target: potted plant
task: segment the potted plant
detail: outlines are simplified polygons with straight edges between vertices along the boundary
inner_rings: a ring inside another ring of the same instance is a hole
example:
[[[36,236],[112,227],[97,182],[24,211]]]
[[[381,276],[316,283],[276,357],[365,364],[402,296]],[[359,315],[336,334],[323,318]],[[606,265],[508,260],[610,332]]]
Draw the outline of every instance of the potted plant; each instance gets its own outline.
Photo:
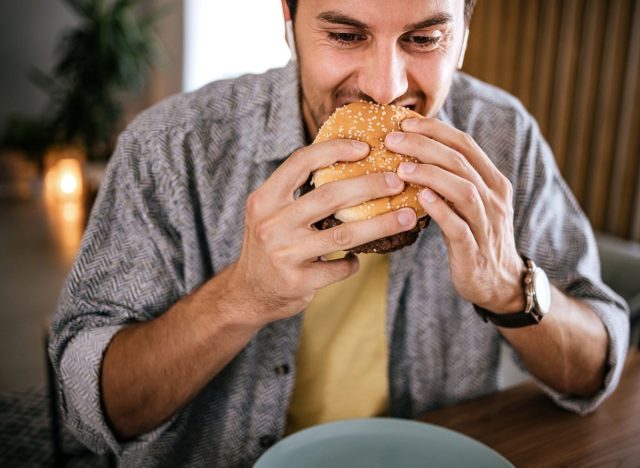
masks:
[[[51,73],[35,72],[32,77],[36,83],[48,93],[51,102],[46,120],[49,124],[52,146],[69,145],[80,146],[88,160],[106,161],[110,155],[123,112],[122,100],[127,93],[139,90],[145,85],[150,67],[158,56],[158,50],[152,27],[159,12],[153,12],[141,18],[136,14],[138,0],[63,0],[80,18],[79,24],[65,33],[57,47],[57,61]]]

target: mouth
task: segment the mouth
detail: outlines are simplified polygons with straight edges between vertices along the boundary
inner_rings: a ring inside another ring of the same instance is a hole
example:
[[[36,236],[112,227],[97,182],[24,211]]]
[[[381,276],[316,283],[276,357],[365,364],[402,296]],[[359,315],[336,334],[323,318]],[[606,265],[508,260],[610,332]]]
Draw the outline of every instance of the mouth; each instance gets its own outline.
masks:
[[[417,105],[416,103],[393,103],[393,104],[401,107],[405,107],[413,111],[416,111]],[[338,102],[336,108],[339,108],[353,102],[357,102],[359,100],[344,100],[346,101],[342,101]],[[369,102],[373,102],[375,101],[371,101]]]
[[[416,111],[417,105],[417,103],[416,102],[406,101],[405,102],[401,102],[395,103],[396,105],[407,108],[413,111]]]

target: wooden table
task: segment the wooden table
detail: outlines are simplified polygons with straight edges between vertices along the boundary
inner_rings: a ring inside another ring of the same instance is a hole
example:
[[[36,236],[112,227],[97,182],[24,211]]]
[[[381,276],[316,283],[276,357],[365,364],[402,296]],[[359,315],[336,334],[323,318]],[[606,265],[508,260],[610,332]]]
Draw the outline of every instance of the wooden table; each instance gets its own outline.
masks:
[[[532,383],[521,384],[497,394],[445,408],[425,414],[421,420],[460,432],[484,443],[503,455],[518,467],[558,466],[575,467],[640,467],[640,351],[633,350],[626,363],[621,381],[615,393],[594,412],[586,416],[580,416],[559,408]]]

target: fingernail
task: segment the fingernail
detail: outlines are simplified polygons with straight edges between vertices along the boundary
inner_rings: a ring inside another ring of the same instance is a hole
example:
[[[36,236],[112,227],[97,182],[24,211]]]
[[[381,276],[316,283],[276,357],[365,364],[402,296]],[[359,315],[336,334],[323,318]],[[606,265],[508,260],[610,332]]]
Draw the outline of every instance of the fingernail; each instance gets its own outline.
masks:
[[[418,124],[419,120],[414,118],[410,118],[402,121],[402,126],[405,128],[415,128]]]
[[[398,213],[397,218],[399,223],[404,226],[409,226],[413,224],[414,222],[415,215],[413,211],[414,210],[403,210]]]
[[[394,144],[398,143],[403,140],[405,136],[403,132],[393,132],[389,134],[386,137],[387,142]]]
[[[360,151],[364,151],[365,149],[369,149],[369,145],[367,143],[356,140],[351,140],[351,144],[358,150]]]
[[[392,173],[388,172],[390,173],[385,173],[385,180],[387,185],[391,188],[396,188],[398,187],[403,183],[395,173]]]
[[[407,162],[402,162],[399,167],[399,171],[404,174],[410,174],[414,172],[417,166],[415,163]]]
[[[424,201],[428,203],[432,203],[436,201],[437,199],[437,195],[431,190],[427,188],[425,188],[420,192],[420,196]]]

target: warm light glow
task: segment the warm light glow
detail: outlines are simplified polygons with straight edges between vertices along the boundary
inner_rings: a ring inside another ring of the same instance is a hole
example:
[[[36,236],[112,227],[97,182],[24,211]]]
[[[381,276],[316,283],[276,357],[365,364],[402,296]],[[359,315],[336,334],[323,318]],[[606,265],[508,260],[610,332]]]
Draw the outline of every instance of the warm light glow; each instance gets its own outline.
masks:
[[[60,207],[60,212],[63,220],[67,223],[78,223],[81,219],[81,207],[79,204],[72,202],[63,202]]]
[[[60,189],[63,193],[67,194],[71,194],[77,189],[79,185],[78,180],[73,174],[62,174],[60,181]]]
[[[44,181],[44,199],[47,210],[48,220],[54,236],[59,247],[61,255],[66,264],[70,265],[77,252],[81,239],[84,227],[83,180],[82,164],[80,160],[71,156],[72,150],[57,153],[66,156],[59,159],[55,159],[56,154],[52,152],[49,167],[46,171]]]
[[[51,169],[55,171],[58,181],[57,186],[60,192],[60,196],[66,199],[70,197],[75,197],[80,198],[82,195],[82,169],[80,161],[74,158],[64,158],[57,160]]]

